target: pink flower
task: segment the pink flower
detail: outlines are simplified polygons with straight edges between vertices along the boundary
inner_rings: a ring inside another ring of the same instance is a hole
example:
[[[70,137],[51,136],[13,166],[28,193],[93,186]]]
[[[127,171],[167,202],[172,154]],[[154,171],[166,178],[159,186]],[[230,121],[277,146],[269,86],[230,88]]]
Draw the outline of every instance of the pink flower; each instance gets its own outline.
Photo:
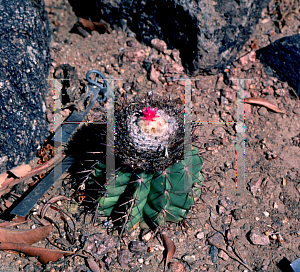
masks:
[[[160,116],[156,115],[157,108],[154,109],[151,107],[146,108],[148,109],[144,108],[143,107],[143,111],[142,111],[144,115],[145,116],[141,118],[147,120],[147,124],[148,126],[150,121],[155,121],[155,119],[153,119],[158,117]]]

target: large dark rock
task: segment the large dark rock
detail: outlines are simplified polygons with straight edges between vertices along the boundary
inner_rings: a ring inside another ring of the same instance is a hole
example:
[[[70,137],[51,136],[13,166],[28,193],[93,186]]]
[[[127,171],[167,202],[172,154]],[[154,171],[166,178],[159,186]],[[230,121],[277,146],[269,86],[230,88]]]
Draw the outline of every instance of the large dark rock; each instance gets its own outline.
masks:
[[[266,7],[269,0],[197,0],[146,0],[142,1],[132,0],[69,0],[77,16],[96,21],[102,19],[111,24],[116,24],[123,27],[126,20],[129,28],[136,33],[138,39],[150,45],[151,39],[156,38],[162,39],[167,42],[169,48],[176,48],[180,50],[180,54],[184,64],[189,70],[198,73],[215,73],[224,69],[226,65],[236,57],[237,53],[249,38],[257,23],[263,8]]]
[[[0,33],[1,37],[0,42],[0,172],[20,164],[29,162],[36,154],[37,148],[41,146],[47,135],[48,131],[48,126],[45,120],[45,94],[47,90],[47,78],[50,66],[50,51],[49,47],[51,30],[43,0],[12,0],[8,1],[4,0],[0,0]]]
[[[293,87],[296,92],[300,97],[300,34],[299,34],[279,39],[267,46],[256,51],[257,56],[260,60],[266,67],[266,73],[272,76],[275,76],[282,81],[287,81],[291,87]]]

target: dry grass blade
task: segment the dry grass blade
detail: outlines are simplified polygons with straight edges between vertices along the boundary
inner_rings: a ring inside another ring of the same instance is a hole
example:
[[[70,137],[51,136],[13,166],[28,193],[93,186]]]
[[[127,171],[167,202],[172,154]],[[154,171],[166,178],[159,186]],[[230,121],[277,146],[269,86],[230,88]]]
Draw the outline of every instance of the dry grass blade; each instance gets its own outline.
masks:
[[[51,261],[51,262],[55,262],[63,256],[69,256],[73,254],[73,252],[68,251],[56,250],[41,248],[34,247],[29,245],[18,243],[0,243],[0,250],[11,250],[23,253],[30,256],[34,257],[38,257],[39,261],[44,264],[46,264]]]
[[[172,258],[175,253],[176,249],[176,248],[172,240],[168,238],[165,234],[161,234],[161,238],[163,242],[164,248],[165,248],[163,260],[161,261],[164,261],[164,272],[166,271],[166,269],[167,265]]]
[[[50,234],[52,230],[52,226],[51,225],[47,225],[39,228],[27,230],[13,230],[5,228],[0,227],[0,241],[1,243],[6,242],[8,242],[6,243],[18,241],[20,243],[31,245],[45,238]]]
[[[254,104],[255,104],[266,107],[276,112],[280,113],[287,114],[287,113],[281,110],[275,105],[266,99],[262,98],[256,98],[250,97],[252,98],[245,98],[244,101],[245,103]]]

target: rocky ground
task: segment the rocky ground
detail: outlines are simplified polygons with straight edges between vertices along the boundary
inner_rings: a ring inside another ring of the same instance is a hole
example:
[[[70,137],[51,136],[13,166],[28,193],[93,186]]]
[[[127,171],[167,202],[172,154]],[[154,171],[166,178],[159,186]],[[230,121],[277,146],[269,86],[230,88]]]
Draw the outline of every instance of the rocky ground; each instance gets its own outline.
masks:
[[[83,85],[87,71],[98,68],[106,77],[114,79],[114,90],[118,100],[126,94],[129,101],[150,93],[158,99],[166,95],[179,104],[184,104],[184,79],[189,78],[192,83],[193,120],[198,122],[199,147],[204,161],[203,171],[204,175],[203,193],[183,224],[170,223],[165,228],[165,233],[175,243],[176,251],[167,271],[270,271],[287,271],[279,265],[286,259],[292,261],[300,257],[300,211],[299,206],[300,184],[300,169],[299,165],[300,139],[299,129],[300,109],[299,99],[287,84],[265,74],[263,67],[255,57],[255,50],[262,47],[279,38],[299,33],[300,9],[288,1],[272,1],[268,9],[264,10],[254,33],[235,60],[223,73],[218,75],[189,77],[182,68],[179,52],[165,47],[164,43],[159,41],[151,47],[139,43],[131,31],[109,26],[110,33],[93,31],[87,38],[70,32],[77,19],[67,1],[46,0],[46,4],[53,30],[51,49],[52,63],[49,79],[53,78],[55,69],[63,64],[69,64],[75,68]],[[73,256],[64,258],[55,263],[41,265],[34,257],[21,257],[12,253],[0,252],[0,271],[94,271],[87,260],[90,252],[102,271],[163,271],[163,265],[158,266],[163,256],[163,248],[160,239],[155,238],[145,244],[138,229],[124,236],[119,245],[116,233],[109,233],[100,218],[91,223],[91,215],[85,215],[81,206],[69,201],[61,201],[60,206],[75,223],[74,243],[70,243],[62,229],[64,224],[55,210],[49,212],[48,216],[61,228],[61,237],[55,229],[52,237],[63,249],[78,252]],[[237,81],[233,78],[245,78],[245,97],[261,97],[269,100],[288,114],[278,113],[261,106],[245,104],[245,189],[240,195],[236,195],[236,103]],[[44,202],[56,195],[74,196],[75,187],[69,173],[63,179],[56,182],[35,207],[34,215],[39,212]],[[47,119],[53,131],[54,125],[53,81],[49,80],[49,91],[47,99]],[[105,113],[105,104],[96,102],[88,117],[87,121],[100,121]],[[9,200],[26,188],[24,184],[15,188],[5,197]],[[277,21],[278,4],[286,16]],[[36,221],[31,221],[21,228],[33,228],[38,225]],[[38,247],[53,247],[49,243],[41,242]],[[62,114],[67,117],[70,111],[67,107]],[[236,260],[239,256],[248,267]],[[212,247],[209,243],[213,243],[218,247]]]

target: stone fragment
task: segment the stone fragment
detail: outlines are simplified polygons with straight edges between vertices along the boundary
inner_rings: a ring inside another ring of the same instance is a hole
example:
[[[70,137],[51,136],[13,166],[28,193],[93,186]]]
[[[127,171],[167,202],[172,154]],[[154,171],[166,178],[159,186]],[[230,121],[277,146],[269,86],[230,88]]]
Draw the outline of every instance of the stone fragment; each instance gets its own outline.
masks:
[[[126,42],[127,46],[130,47],[138,47],[139,43],[135,40],[130,40]]]
[[[184,69],[183,66],[182,66],[177,63],[175,63],[171,65],[168,67],[168,73],[179,73],[177,74],[183,73]]]
[[[204,232],[202,231],[200,231],[196,234],[196,238],[199,239],[203,239],[204,237]]]
[[[236,100],[236,91],[232,90],[234,89],[227,88],[226,89],[222,89],[222,92],[221,92],[223,96],[227,98],[230,102],[232,102]]]
[[[225,244],[223,236],[218,232],[216,233],[210,237],[208,239],[209,244],[214,245],[220,246],[224,246]]]
[[[160,72],[155,69],[153,65],[152,65],[150,70],[149,73],[149,79],[154,82],[157,83],[159,82]]]
[[[235,220],[239,220],[245,218],[245,215],[242,209],[234,209],[232,212],[233,216]]]
[[[243,66],[247,65],[249,60],[248,55],[246,55],[242,57],[239,59],[240,64]]]
[[[239,231],[240,230],[234,229],[229,229],[226,233],[226,235],[227,239],[233,241],[234,239],[237,235]]]
[[[217,205],[217,211],[219,215],[224,215],[226,210],[222,205]]]
[[[278,96],[283,96],[281,97],[288,96],[289,92],[287,89],[281,88],[283,89],[276,89],[275,92]]]
[[[224,260],[225,261],[226,261],[230,258],[229,257],[223,250],[220,250],[218,256],[220,258]]]
[[[195,255],[186,255],[182,257],[183,260],[187,262],[194,262],[196,259]]]
[[[141,254],[143,254],[147,252],[147,247],[145,243],[144,242],[136,241],[131,241],[129,245],[129,250],[134,253]]]
[[[126,249],[124,249],[117,252],[119,253],[117,255],[118,261],[122,268],[126,268],[128,265],[130,261],[130,251]]]
[[[182,59],[180,59],[180,54],[179,50],[175,49],[173,49],[172,52],[172,54],[171,54],[174,61],[178,62]]]
[[[254,194],[255,194],[260,191],[260,187],[262,182],[262,179],[258,178],[255,178],[251,179],[251,180],[248,185],[249,190]]]
[[[268,110],[264,107],[262,107],[258,110],[258,114],[261,116],[264,116],[268,114]]]
[[[178,262],[170,262],[168,265],[169,270],[167,271],[177,272],[181,272],[185,271],[183,264]]]
[[[152,47],[161,52],[163,52],[167,49],[167,45],[165,41],[157,39],[152,39],[151,41]]]
[[[249,104],[244,104],[244,108],[245,114],[250,114],[251,112],[251,105]]]
[[[133,48],[128,48],[124,50],[123,54],[122,59],[125,63],[136,62],[142,62],[144,60],[145,56],[145,51],[143,50],[137,50]]]
[[[213,129],[212,134],[216,136],[216,137],[223,138],[224,138],[225,133],[226,133],[223,127],[219,126],[215,126],[217,127]]]
[[[255,51],[251,51],[248,55],[249,59],[251,62],[255,62],[256,60],[256,52]]]
[[[262,92],[263,94],[272,95],[274,94],[274,90],[273,89],[270,85],[268,86],[262,90]]]
[[[275,41],[269,45],[256,51],[257,57],[264,65],[266,69],[265,73],[271,76],[275,76],[282,81],[287,81],[290,86],[294,88],[298,95],[300,95],[300,65],[299,61],[300,57],[300,33],[292,36],[282,38]],[[272,72],[275,71],[275,73]]]
[[[222,95],[220,99],[221,101],[221,105],[228,105],[229,103],[228,99],[223,96]]]
[[[110,74],[114,73],[114,71],[112,67],[108,65],[105,67],[105,73]]]
[[[261,231],[255,230],[251,230],[249,236],[250,241],[255,245],[268,245],[270,242],[269,237],[261,233],[259,232]]]
[[[233,201],[228,197],[225,198],[220,200],[219,203],[224,207],[226,208],[224,209],[230,210],[234,207],[235,203],[234,201]]]
[[[117,238],[113,236],[109,236],[106,234],[101,233],[97,233],[92,235],[86,236],[82,236],[81,238],[81,242],[85,244],[84,245],[85,250],[91,254],[96,258],[100,256],[101,255],[114,250],[115,246],[114,246],[117,240]]]

